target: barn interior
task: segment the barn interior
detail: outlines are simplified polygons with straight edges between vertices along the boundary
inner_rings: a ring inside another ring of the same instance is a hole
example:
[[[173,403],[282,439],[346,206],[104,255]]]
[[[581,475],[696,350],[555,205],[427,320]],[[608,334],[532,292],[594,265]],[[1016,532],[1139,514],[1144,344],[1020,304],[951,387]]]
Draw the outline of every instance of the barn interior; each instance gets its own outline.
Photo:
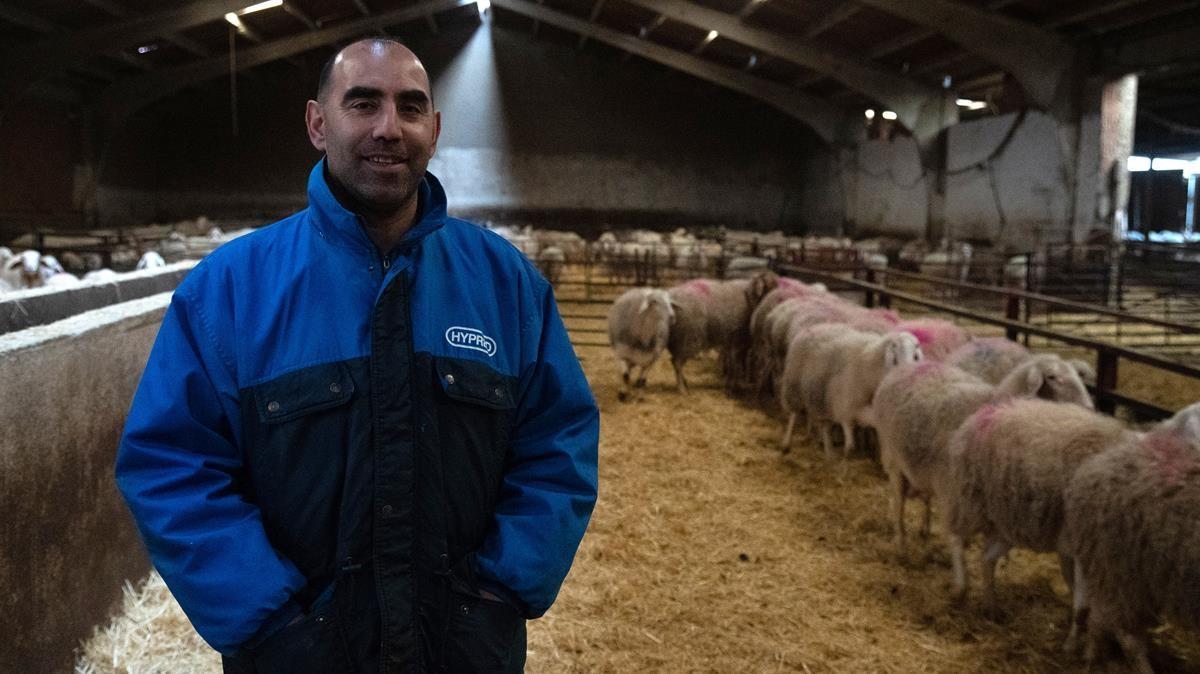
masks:
[[[321,156],[304,133],[304,109],[326,60],[352,39],[387,35],[413,48],[429,71],[443,131],[429,169],[447,189],[450,213],[493,229],[526,254],[555,285],[559,306],[602,413],[601,501],[557,607],[530,627],[529,671],[1087,671],[1089,665],[1057,648],[1069,624],[1070,597],[1052,555],[1013,552],[999,618],[946,600],[949,560],[936,534],[900,561],[890,546],[887,483],[870,446],[843,464],[824,458],[815,437],[778,449],[779,405],[734,393],[715,359],[703,358],[684,398],[664,356],[636,402],[624,402],[605,317],[614,300],[631,287],[677,287],[699,277],[719,282],[762,272],[822,285],[849,302],[910,317],[949,320],[978,338],[998,337],[1089,363],[1096,408],[1141,428],[1200,400],[1200,232],[1196,229],[1200,140],[1200,2],[1185,0],[278,0],[250,4],[221,0],[8,0],[0,9],[0,432],[1,587],[13,588],[0,630],[0,672],[221,671],[155,575],[111,475],[122,425],[171,292],[203,256],[228,241],[306,207],[305,180]],[[1154,671],[1200,672],[1200,646],[1185,624],[1154,632]],[[1126,671],[1121,651],[1112,644],[1103,671]]]

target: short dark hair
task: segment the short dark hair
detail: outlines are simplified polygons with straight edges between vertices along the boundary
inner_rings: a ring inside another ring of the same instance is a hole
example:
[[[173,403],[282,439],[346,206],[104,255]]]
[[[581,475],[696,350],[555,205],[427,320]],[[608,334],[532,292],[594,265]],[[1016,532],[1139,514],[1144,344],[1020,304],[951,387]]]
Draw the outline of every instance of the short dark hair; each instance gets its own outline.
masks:
[[[338,56],[348,47],[363,42],[369,42],[375,44],[392,44],[407,48],[405,44],[398,39],[388,36],[373,36],[375,37],[361,38],[342,44],[326,61],[322,67],[319,77],[317,92],[317,100],[320,101],[327,91],[333,67]]]

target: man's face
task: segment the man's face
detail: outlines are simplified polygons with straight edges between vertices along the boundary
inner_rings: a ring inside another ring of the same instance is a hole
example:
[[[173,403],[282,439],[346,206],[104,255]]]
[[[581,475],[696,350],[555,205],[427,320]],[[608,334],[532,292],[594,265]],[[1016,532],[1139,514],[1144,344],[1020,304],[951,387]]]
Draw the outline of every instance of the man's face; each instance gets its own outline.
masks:
[[[326,153],[328,169],[341,188],[357,203],[352,206],[371,215],[390,215],[398,212],[415,197],[417,188],[435,151],[440,129],[440,113],[434,111],[428,77],[421,62],[407,49],[396,44],[365,41],[350,45],[338,56],[320,101],[309,101],[306,117],[310,140],[317,149]]]

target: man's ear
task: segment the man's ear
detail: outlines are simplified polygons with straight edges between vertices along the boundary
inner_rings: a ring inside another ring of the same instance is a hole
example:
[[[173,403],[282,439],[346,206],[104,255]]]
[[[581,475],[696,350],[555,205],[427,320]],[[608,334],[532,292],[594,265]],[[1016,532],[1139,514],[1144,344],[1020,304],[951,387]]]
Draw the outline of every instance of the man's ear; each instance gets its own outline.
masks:
[[[317,150],[323,152],[326,150],[326,146],[324,124],[324,118],[320,103],[315,100],[308,100],[306,108],[306,126],[310,141]]]
[[[440,136],[441,122],[440,110],[436,110],[434,113],[433,125],[434,123],[433,132],[433,141],[430,147],[430,160],[436,152],[438,140]]]

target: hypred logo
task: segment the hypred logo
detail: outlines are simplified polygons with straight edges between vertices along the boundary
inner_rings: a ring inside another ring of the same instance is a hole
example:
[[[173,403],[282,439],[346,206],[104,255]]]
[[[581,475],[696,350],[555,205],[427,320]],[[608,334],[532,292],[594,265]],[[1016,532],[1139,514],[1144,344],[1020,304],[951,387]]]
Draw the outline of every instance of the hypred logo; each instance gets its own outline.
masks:
[[[458,326],[454,326],[447,329],[445,333],[445,339],[453,347],[475,350],[484,353],[489,357],[494,356],[497,346],[495,340],[477,329]]]

